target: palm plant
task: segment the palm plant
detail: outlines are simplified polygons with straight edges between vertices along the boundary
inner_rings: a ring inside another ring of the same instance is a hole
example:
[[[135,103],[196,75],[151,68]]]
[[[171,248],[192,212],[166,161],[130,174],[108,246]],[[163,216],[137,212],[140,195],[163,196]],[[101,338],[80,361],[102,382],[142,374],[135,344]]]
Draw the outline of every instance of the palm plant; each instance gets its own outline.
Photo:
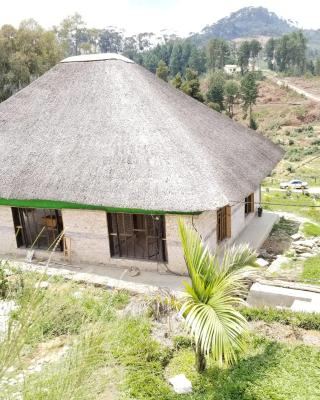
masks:
[[[180,235],[187,267],[192,284],[185,282],[186,297],[182,305],[181,312],[195,342],[196,368],[200,372],[206,368],[206,356],[210,355],[220,364],[232,364],[236,359],[238,353],[245,349],[245,335],[248,329],[246,320],[235,307],[243,302],[241,295],[245,289],[245,284],[248,278],[253,272],[256,265],[256,254],[246,245],[235,246],[225,250],[223,257],[212,253],[204,246],[198,233],[194,229],[187,227],[181,219],[179,225]]]

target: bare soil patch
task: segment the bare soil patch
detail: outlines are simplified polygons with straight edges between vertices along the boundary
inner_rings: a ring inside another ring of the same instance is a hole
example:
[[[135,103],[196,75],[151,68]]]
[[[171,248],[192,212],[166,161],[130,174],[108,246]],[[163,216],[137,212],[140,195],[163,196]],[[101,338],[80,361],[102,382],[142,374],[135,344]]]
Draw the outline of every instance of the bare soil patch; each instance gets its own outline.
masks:
[[[272,340],[288,343],[297,344],[303,344],[313,346],[320,346],[320,331],[306,330],[288,325],[284,325],[279,323],[267,323],[263,321],[250,321],[249,323],[250,329],[252,332],[260,334]]]

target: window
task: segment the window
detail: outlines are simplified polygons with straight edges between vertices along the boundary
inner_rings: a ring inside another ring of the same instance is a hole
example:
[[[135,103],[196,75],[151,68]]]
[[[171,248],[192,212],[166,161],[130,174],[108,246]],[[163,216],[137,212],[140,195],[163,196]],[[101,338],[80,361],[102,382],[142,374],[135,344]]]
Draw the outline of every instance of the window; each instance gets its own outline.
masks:
[[[254,212],[254,195],[253,193],[246,197],[245,200],[245,214],[246,216],[251,213]]]
[[[112,257],[130,258],[137,259],[142,259],[154,261],[166,261],[166,249],[165,238],[164,217],[156,215],[133,214],[115,213],[108,213],[107,216],[109,233],[110,251]]]
[[[22,247],[48,250],[52,250],[57,240],[63,229],[61,210],[49,209],[19,208],[12,208],[12,212],[16,236],[17,244],[18,247]],[[63,251],[62,239],[56,249]]]
[[[226,206],[217,210],[217,241],[220,242],[226,238],[231,237],[231,208],[230,206]]]

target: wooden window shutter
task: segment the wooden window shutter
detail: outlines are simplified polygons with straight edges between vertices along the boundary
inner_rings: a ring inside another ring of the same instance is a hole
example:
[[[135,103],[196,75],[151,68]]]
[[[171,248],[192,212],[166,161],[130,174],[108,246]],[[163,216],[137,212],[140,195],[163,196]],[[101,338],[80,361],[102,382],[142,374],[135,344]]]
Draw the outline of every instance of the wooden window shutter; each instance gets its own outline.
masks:
[[[229,239],[230,238],[232,233],[231,232],[231,220],[232,210],[230,205],[229,205],[225,207],[226,209],[226,235]]]
[[[254,204],[254,194],[253,192],[250,196],[250,212],[254,212],[255,207]]]

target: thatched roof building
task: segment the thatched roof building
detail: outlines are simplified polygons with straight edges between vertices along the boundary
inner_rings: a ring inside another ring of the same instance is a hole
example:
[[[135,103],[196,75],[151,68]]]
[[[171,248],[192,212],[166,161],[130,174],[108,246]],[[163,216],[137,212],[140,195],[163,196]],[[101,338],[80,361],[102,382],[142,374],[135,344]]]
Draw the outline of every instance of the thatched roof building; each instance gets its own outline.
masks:
[[[38,79],[0,105],[0,145],[1,159],[0,204],[6,204],[26,206],[46,203],[50,206],[60,204],[64,207],[102,207],[106,209],[129,209],[180,212],[197,212],[216,209],[236,200],[242,199],[257,188],[264,177],[269,174],[282,155],[280,148],[258,133],[249,129],[218,113],[167,84],[142,67],[121,56],[113,55],[98,55],[93,57],[81,56],[64,60]]]

